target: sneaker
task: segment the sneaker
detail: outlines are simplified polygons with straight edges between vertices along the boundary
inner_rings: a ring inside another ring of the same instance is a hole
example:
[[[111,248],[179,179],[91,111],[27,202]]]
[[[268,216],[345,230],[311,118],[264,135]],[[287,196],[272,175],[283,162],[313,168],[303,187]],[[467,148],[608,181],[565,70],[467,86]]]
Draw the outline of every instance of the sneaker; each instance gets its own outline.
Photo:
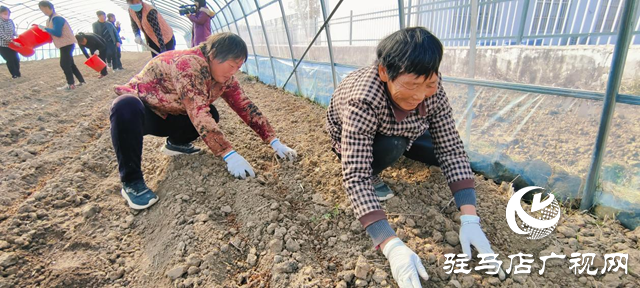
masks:
[[[185,155],[183,154],[189,155],[197,153],[201,151],[201,149],[196,147],[191,143],[183,144],[174,144],[172,143],[167,139],[165,144],[162,149],[162,152],[166,155],[170,156],[181,155]]]
[[[129,183],[124,183],[123,181],[123,186],[121,190],[121,194],[127,201],[129,207],[136,210],[140,210],[145,209],[151,206],[157,202],[159,198],[152,190],[148,188],[144,181],[145,180],[139,180]]]
[[[88,84],[85,82],[81,82],[77,84],[76,87],[78,87]]]
[[[377,196],[379,201],[385,201],[393,197],[394,197],[393,191],[390,188],[378,175],[374,175],[372,178],[372,183],[374,187],[376,195]]]
[[[71,84],[72,85],[67,84],[67,85],[60,87],[57,88],[57,90],[73,90],[77,87],[75,85]]]

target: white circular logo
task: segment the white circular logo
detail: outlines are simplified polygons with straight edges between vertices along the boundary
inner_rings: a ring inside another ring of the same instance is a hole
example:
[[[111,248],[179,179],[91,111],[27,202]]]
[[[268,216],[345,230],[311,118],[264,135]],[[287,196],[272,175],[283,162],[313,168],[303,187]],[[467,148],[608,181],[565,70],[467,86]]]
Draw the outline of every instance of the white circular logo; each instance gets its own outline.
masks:
[[[542,193],[538,193],[534,195],[531,207],[531,212],[539,215],[535,217],[530,215],[522,208],[522,197],[527,193],[533,190],[544,190],[543,188],[535,186],[530,186],[518,190],[510,199],[506,208],[506,217],[508,225],[515,233],[529,235],[527,238],[534,240],[543,238],[549,235],[556,227],[561,215],[560,207],[553,194],[549,194],[547,198],[541,202]],[[523,223],[520,227],[516,221],[516,213]]]

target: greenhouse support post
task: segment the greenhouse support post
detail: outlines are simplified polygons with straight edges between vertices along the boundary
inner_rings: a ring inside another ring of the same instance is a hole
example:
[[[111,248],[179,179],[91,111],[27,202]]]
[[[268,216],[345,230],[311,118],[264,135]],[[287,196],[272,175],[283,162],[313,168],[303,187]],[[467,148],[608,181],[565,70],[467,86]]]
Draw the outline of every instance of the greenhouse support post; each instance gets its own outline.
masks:
[[[615,110],[615,106],[623,72],[628,52],[636,17],[634,16],[637,6],[637,0],[626,0],[624,6],[623,13],[619,28],[617,41],[614,48],[612,63],[607,84],[604,101],[602,114],[590,168],[587,177],[580,206],[580,210],[588,210],[593,208],[595,192],[599,179],[599,175],[606,146],[606,142],[610,128],[611,121]]]
[[[325,0],[320,0],[322,12],[324,23],[324,29],[326,33],[327,40],[327,44],[329,53],[331,67],[333,83],[334,89],[337,89],[338,84],[337,75],[335,68],[335,64],[331,37],[329,23],[327,16],[327,13]]]
[[[405,26],[411,26],[411,16],[412,4],[412,0],[408,0],[407,13],[407,17],[406,15],[407,20],[406,21]]]
[[[259,63],[258,65],[257,54],[255,48],[254,41],[252,35],[252,34],[249,23],[247,18],[246,13],[242,4],[243,3],[239,1],[238,3],[242,13],[243,13],[243,17],[245,21],[251,44],[254,57],[254,61],[256,65],[256,70],[258,75],[260,74]],[[229,10],[231,11],[233,17],[236,17],[233,15],[233,11],[229,6]],[[247,69],[248,71],[248,66]]]
[[[468,75],[469,79],[475,79],[476,55],[477,51],[476,47],[477,37],[477,21],[471,20],[470,26],[469,59],[469,66]],[[471,130],[473,119],[473,111],[472,107],[471,107],[467,116],[465,128],[465,133],[464,142],[468,145],[470,145],[470,140]],[[471,8],[470,19],[478,19],[479,15],[478,6],[478,0],[471,0]],[[469,85],[468,88],[467,103],[467,107],[471,106],[473,102],[475,97],[475,85]]]
[[[278,86],[277,83],[277,77],[273,61],[273,57],[271,51],[268,39],[268,35],[267,35],[260,6],[259,5],[258,0],[254,0],[257,8],[257,10],[261,24],[265,39],[265,43],[267,47],[267,50],[270,62],[272,72],[274,79],[274,86]]]
[[[405,21],[404,4],[404,0],[398,0],[398,4],[399,20],[399,25],[400,29],[404,29],[405,27]]]
[[[349,43],[350,47],[352,45],[353,33],[353,10],[350,10],[350,14],[349,29]]]
[[[291,57],[292,61],[292,65],[295,65],[296,63],[295,57],[292,46],[292,38],[290,34],[288,23],[287,21],[283,3],[282,4],[282,0],[278,0],[279,5],[286,34]],[[297,92],[301,94],[302,89],[301,88],[299,80],[299,76],[297,71],[294,72],[297,88]]]
[[[530,0],[524,0],[522,8],[522,11],[520,15],[520,23],[518,28],[518,32],[516,40],[516,45],[520,45],[522,41],[523,36],[526,22],[527,18],[528,11],[530,4]]]

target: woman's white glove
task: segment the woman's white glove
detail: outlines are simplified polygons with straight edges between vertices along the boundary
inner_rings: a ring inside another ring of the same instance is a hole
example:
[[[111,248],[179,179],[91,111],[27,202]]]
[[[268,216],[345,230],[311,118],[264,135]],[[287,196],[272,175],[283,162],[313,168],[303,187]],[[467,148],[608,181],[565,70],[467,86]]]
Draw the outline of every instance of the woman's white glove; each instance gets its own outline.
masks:
[[[250,177],[255,177],[255,174],[250,164],[240,155],[234,150],[226,154],[223,158],[227,164],[227,169],[234,177],[239,178],[246,179],[246,173],[248,173]]]
[[[471,246],[474,246],[480,254],[494,254],[490,244],[480,225],[480,217],[473,215],[462,215],[460,217],[461,225],[459,235],[460,243],[462,247],[463,253],[467,255],[467,259],[470,259],[472,254]],[[496,263],[491,263],[497,268],[497,273],[490,273],[493,274],[498,274],[500,280],[506,280],[506,275],[502,268]],[[492,258],[487,258],[487,260],[493,260],[493,256]]]
[[[394,238],[388,241],[383,249],[383,253],[389,262],[393,277],[400,288],[417,288],[422,287],[420,281],[420,277],[427,281],[429,278],[426,270],[417,254],[409,248],[398,238]]]
[[[135,39],[135,43],[140,44],[138,45],[143,45],[143,41],[140,35],[136,35]]]
[[[270,144],[279,157],[284,159],[286,156],[291,161],[296,160],[294,159],[298,156],[297,155],[296,151],[292,149],[281,143],[279,139],[277,138],[273,140],[272,140],[271,144]]]

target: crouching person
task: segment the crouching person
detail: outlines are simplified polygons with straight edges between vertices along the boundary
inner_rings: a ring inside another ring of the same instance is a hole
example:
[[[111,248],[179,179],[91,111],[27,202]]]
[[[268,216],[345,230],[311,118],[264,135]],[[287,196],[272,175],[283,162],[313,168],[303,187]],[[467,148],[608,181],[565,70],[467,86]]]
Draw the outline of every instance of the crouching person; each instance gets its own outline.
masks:
[[[113,101],[110,116],[112,141],[117,158],[120,177],[123,186],[121,193],[132,209],[145,209],[157,202],[158,196],[146,186],[141,169],[143,135],[153,135],[167,138],[162,151],[168,155],[193,154],[201,151],[190,142],[200,137],[215,155],[223,158],[230,173],[239,178],[254,177],[255,173],[249,163],[235,151],[218,126],[219,118],[218,112],[213,104],[218,98],[222,98],[265,142],[270,144],[280,157],[292,160],[297,156],[295,151],[280,142],[266,118],[244,93],[234,75],[246,60],[248,55],[247,46],[239,36],[231,33],[221,33],[209,37],[207,41],[196,47],[186,50],[165,52],[152,59],[143,69],[126,84],[115,88],[116,94],[121,95]]]
[[[394,33],[382,40],[377,47],[377,64],[354,71],[344,79],[334,93],[327,111],[327,128],[332,140],[333,150],[341,160],[344,185],[356,216],[372,239],[374,246],[380,248],[388,260],[394,278],[400,287],[421,287],[420,278],[428,280],[427,272],[419,257],[398,238],[389,223],[380,203],[393,195],[391,189],[377,175],[398,160],[403,155],[442,168],[461,214],[460,241],[464,253],[471,256],[471,244],[481,253],[493,253],[489,242],[480,226],[480,219],[476,214],[476,199],[473,173],[461,139],[456,129],[451,107],[440,81],[439,67],[443,54],[443,46],[437,38],[424,28],[417,27],[404,29]],[[504,280],[504,272],[500,271],[500,278]]]

